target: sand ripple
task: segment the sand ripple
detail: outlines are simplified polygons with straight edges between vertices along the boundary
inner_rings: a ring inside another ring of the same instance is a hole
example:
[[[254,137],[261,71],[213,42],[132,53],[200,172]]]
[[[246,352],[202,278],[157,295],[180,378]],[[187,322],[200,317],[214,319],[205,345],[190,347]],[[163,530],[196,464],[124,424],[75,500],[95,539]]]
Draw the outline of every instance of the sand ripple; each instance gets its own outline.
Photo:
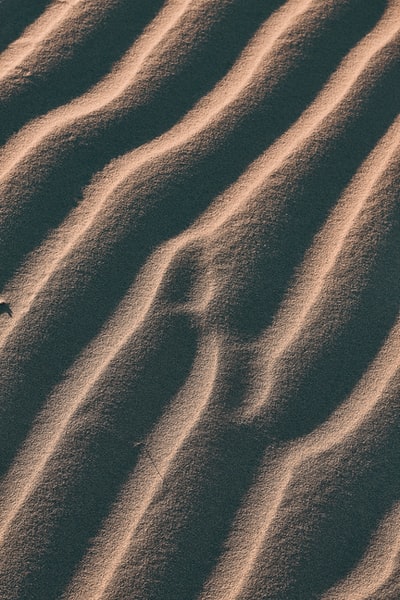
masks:
[[[9,600],[398,600],[400,596],[400,471],[399,467],[400,389],[400,0],[322,0],[148,0],[59,0],[34,2],[5,0],[0,6],[0,237],[1,251],[0,370],[0,599]]]

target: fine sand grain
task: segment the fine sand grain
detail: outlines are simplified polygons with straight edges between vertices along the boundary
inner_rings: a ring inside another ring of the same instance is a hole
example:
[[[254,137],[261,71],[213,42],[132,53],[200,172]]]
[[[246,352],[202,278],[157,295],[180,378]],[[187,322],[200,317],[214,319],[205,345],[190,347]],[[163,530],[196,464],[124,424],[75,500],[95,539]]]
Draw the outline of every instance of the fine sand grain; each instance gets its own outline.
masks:
[[[0,0],[0,442],[0,600],[400,600],[400,0]]]

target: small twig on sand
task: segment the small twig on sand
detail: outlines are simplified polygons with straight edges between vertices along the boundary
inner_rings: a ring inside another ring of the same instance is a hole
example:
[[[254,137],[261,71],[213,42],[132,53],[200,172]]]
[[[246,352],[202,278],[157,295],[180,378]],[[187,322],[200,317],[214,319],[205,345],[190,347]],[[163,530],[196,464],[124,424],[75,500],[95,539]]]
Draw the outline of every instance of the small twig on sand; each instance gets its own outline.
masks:
[[[139,446],[143,447],[153,466],[155,470],[159,476],[162,482],[165,483],[164,479],[159,470],[154,460],[146,446],[144,442],[142,441],[138,441],[140,442],[134,443],[135,447]]]

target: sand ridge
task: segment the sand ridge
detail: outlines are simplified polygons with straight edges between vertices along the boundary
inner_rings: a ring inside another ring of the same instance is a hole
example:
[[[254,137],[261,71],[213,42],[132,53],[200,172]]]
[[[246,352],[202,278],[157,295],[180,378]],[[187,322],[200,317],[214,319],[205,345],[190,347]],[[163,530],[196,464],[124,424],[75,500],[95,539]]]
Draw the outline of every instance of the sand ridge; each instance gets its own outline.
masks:
[[[0,188],[1,298],[13,311],[0,313],[0,435],[0,597],[6,600],[62,599],[215,600],[395,600],[400,597],[398,435],[400,309],[399,117],[400,1],[379,1],[367,5],[360,0],[292,0],[261,3],[257,0],[81,1],[41,2],[42,12],[25,7],[21,21],[0,26],[0,143]]]

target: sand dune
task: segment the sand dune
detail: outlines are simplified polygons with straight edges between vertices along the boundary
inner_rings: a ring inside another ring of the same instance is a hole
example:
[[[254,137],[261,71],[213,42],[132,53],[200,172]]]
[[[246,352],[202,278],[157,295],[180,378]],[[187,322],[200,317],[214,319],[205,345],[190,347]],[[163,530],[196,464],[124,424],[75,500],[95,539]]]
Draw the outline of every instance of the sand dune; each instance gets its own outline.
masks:
[[[0,598],[6,600],[314,600],[396,600],[400,599],[399,516],[400,264],[400,0],[322,0],[174,0],[6,1],[0,4],[0,224],[2,304],[0,314],[0,434]]]

